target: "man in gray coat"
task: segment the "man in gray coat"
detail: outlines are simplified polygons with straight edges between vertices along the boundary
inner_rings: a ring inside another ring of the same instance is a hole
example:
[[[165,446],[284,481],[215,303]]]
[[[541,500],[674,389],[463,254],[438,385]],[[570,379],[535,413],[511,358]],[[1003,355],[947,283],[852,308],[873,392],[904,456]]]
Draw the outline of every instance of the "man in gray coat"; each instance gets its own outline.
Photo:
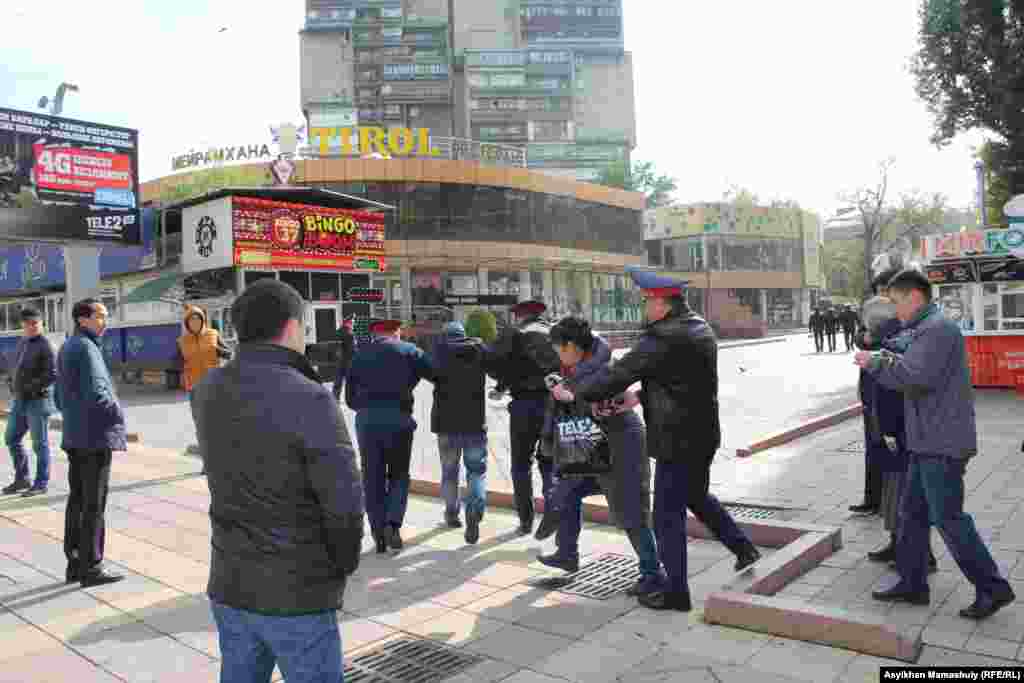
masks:
[[[876,600],[926,605],[931,601],[927,579],[927,550],[930,525],[937,527],[954,560],[976,590],[976,602],[960,611],[960,616],[971,619],[985,619],[1015,600],[1014,592],[1000,571],[977,531],[972,517],[963,511],[965,470],[969,459],[978,453],[973,391],[962,334],[958,325],[945,317],[931,299],[931,283],[922,272],[908,268],[889,281],[889,295],[904,326],[903,338],[908,345],[904,353],[860,351],[854,361],[885,387],[904,392],[907,448],[911,458],[906,477],[897,558],[900,580],[894,587],[872,593]]]
[[[363,493],[351,440],[335,401],[303,354],[303,299],[292,287],[274,280],[262,280],[247,288],[231,307],[241,347],[232,363],[211,371],[193,390],[191,404],[211,496],[212,556],[208,593],[218,630],[222,655],[222,681],[269,681],[276,662],[288,682],[340,681],[343,667],[336,611],[341,607],[347,578],[358,566],[363,533]]]

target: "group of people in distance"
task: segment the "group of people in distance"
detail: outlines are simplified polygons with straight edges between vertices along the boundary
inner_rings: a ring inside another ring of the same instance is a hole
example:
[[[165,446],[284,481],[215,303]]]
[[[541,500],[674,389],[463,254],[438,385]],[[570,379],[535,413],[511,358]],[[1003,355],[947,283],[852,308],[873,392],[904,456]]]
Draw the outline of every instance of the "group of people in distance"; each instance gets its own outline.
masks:
[[[838,310],[834,307],[829,307],[822,305],[813,311],[809,319],[809,329],[814,338],[816,353],[823,353],[827,340],[828,352],[837,352],[837,333],[842,330],[847,353],[854,348],[855,335],[858,327],[859,317],[856,309],[853,305],[840,306]]]

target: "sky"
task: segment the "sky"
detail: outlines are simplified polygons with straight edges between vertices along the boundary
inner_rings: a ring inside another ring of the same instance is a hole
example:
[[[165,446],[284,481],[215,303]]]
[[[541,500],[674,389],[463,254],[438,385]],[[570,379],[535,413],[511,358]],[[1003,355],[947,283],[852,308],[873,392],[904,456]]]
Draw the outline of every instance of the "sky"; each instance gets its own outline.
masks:
[[[972,203],[974,180],[972,149],[984,139],[977,133],[963,135],[941,151],[927,141],[933,125],[924,104],[917,99],[907,64],[917,45],[917,0],[861,0],[851,3],[804,0],[735,0],[725,3],[624,0],[626,47],[634,54],[639,142],[633,158],[652,161],[659,170],[677,178],[679,202],[716,201],[733,185],[745,187],[764,199],[792,199],[827,216],[842,205],[837,195],[876,182],[879,162],[893,157],[892,196],[915,190],[946,193],[952,206],[965,207]],[[269,125],[302,121],[299,88],[299,36],[304,10],[304,0],[253,3],[249,0],[106,0],[102,2],[4,0],[5,39],[0,45],[0,106],[37,111],[36,102],[65,80],[81,87],[65,99],[64,116],[140,129],[140,176],[143,181],[171,173],[171,157],[191,150],[270,142]]]

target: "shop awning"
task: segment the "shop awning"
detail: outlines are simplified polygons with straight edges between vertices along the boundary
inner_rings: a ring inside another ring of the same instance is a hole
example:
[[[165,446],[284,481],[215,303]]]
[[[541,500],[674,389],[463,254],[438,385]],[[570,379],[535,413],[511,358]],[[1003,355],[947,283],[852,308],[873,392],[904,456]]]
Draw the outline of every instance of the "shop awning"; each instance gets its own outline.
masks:
[[[134,304],[154,302],[163,299],[171,299],[180,300],[184,298],[184,282],[186,275],[176,272],[160,276],[143,284],[121,299],[120,304]]]

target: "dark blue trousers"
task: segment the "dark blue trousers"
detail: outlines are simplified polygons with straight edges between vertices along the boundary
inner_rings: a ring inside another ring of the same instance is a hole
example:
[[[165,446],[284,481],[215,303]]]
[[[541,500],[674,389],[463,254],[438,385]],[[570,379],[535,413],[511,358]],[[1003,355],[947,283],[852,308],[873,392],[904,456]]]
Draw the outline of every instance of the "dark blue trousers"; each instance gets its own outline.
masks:
[[[687,574],[687,546],[686,523],[687,508],[735,555],[750,545],[750,541],[715,496],[709,493],[710,469],[707,465],[689,463],[669,463],[660,461],[656,463],[654,508],[653,512],[655,532],[659,554],[668,577],[668,590],[679,593],[688,591]]]
[[[514,399],[508,406],[510,417],[510,434],[511,468],[514,497],[521,524],[532,525],[534,517],[534,501],[532,464],[535,457],[541,474],[542,492],[546,507],[551,505],[551,493],[553,486],[553,464],[549,459],[541,457],[536,453],[537,447],[546,418],[546,396],[535,398]]]
[[[410,478],[409,474],[413,441],[416,425],[410,416],[407,423],[377,420],[364,411],[357,413],[355,423],[362,465],[365,505],[372,532],[376,535],[383,533],[389,526],[401,528],[407,508]]]
[[[990,595],[1004,593],[1009,587],[1007,580],[1001,576],[998,567],[977,531],[972,517],[964,512],[964,478],[966,462],[941,456],[931,456],[912,453],[902,501],[901,530],[897,552],[897,568],[903,584],[911,590],[927,590],[927,550],[930,526],[935,526],[948,547],[951,555],[964,575],[975,587],[978,594]]]

